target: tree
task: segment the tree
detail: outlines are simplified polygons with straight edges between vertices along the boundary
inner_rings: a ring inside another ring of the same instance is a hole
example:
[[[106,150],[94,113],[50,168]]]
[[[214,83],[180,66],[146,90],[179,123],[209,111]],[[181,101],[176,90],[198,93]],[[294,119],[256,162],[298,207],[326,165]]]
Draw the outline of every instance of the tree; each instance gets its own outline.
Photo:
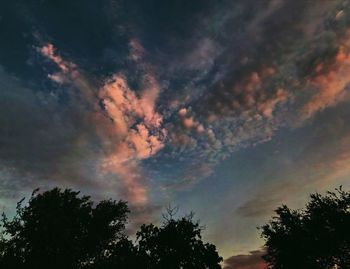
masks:
[[[27,205],[23,205],[23,199],[17,204],[15,217],[10,221],[3,213],[2,224],[2,233],[0,241],[0,268],[16,269],[27,268],[63,268],[67,269],[74,268],[83,268],[95,263],[94,261],[109,255],[111,247],[124,238],[124,231],[127,218],[128,208],[125,202],[108,200],[102,201],[94,207],[89,196],[79,197],[79,192],[75,192],[69,189],[63,190],[57,188],[43,193],[34,191]]]
[[[219,263],[223,260],[218,254],[214,245],[202,242],[201,234],[202,230],[198,222],[193,222],[192,215],[187,216],[177,220],[173,219],[172,211],[168,211],[170,218],[166,217],[161,227],[151,225],[143,225],[137,233],[137,242],[130,241],[125,233],[125,227],[129,210],[126,203],[122,201],[106,200],[99,202],[95,207],[89,196],[82,196],[78,193],[69,189],[63,190],[57,188],[41,193],[34,191],[28,203],[24,204],[23,198],[17,205],[15,215],[10,221],[4,213],[1,224],[2,231],[0,238],[0,268],[13,269],[45,269],[49,268],[56,269],[162,269],[214,269],[221,268]]]
[[[345,192],[340,188],[333,192],[328,192],[323,196],[317,193],[310,196],[310,200],[304,210],[292,210],[285,206],[280,207],[276,210],[277,216],[273,217],[267,224],[261,227],[262,231],[262,236],[265,240],[265,246],[268,253],[263,257],[270,266],[269,268],[278,269],[298,268],[303,269],[350,268],[350,192]]]
[[[99,256],[95,259],[93,263],[83,268],[85,269],[139,269],[144,268],[142,265],[143,261],[139,254],[137,249],[134,245],[132,241],[124,237],[115,244],[111,245],[108,251],[108,255]]]
[[[165,219],[161,227],[154,226],[153,224],[147,225],[143,225],[137,235],[139,254],[142,258],[144,266],[141,268],[150,269],[161,269],[165,268],[170,269],[214,269],[221,268],[220,263],[222,259],[218,254],[214,245],[207,243],[203,243],[201,235],[202,229],[198,222],[193,222],[192,215],[177,219],[173,219],[172,215]]]

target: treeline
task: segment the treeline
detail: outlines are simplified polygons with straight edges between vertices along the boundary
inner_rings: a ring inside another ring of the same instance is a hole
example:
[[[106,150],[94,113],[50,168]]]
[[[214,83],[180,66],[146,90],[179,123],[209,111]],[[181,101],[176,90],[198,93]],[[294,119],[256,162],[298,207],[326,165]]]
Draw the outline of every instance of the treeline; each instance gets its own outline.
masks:
[[[78,192],[69,189],[63,190],[57,188],[44,192],[34,191],[27,204],[23,199],[17,203],[15,216],[10,219],[3,213],[1,223],[0,252],[0,268],[13,269],[114,269],[212,269],[221,268],[222,260],[213,244],[202,242],[202,226],[190,215],[175,219],[170,212],[161,225],[143,224],[137,232],[135,240],[130,240],[125,231],[129,212],[128,204],[124,201],[106,200],[94,204],[89,196],[83,196]],[[340,188],[323,196],[319,194],[312,194],[304,210],[291,210],[286,205],[276,209],[276,215],[266,224],[259,228],[262,236],[265,240],[266,253],[263,257],[270,269],[311,269],[350,268],[350,193],[344,191]]]
[[[42,193],[35,191],[26,206],[21,200],[17,205],[15,218],[9,220],[4,214],[2,220],[3,231],[0,243],[0,268],[13,269],[45,269],[103,269],[116,268],[120,269],[147,268],[151,269],[180,268],[221,268],[219,264],[222,260],[214,245],[201,241],[201,226],[189,216],[178,219],[169,216],[160,227],[151,224],[142,226],[136,234],[136,242],[130,241],[125,232],[125,228],[129,211],[127,203],[123,201],[105,200],[94,205],[89,196],[80,196],[80,193],[69,189],[63,190],[56,188]]]

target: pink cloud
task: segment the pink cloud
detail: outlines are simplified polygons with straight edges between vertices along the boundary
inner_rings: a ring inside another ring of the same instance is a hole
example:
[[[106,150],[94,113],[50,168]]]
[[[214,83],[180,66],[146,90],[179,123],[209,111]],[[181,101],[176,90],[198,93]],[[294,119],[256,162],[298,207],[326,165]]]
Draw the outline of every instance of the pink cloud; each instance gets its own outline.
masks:
[[[112,120],[111,128],[118,137],[118,141],[123,141],[129,145],[133,152],[132,156],[127,156],[139,159],[148,158],[156,153],[164,146],[163,142],[165,134],[165,129],[161,128],[162,120],[162,116],[155,111],[155,102],[158,95],[159,89],[156,85],[155,80],[152,76],[150,87],[146,88],[139,97],[129,88],[125,79],[119,75],[115,75],[111,81],[107,82],[99,92],[99,96],[105,106],[106,111],[108,115]],[[142,122],[134,126],[136,122]]]
[[[139,101],[140,103],[140,107],[142,108],[144,116],[145,123],[151,126],[158,127],[160,126],[163,120],[161,116],[161,115],[156,112],[155,111],[156,106],[156,102],[158,98],[160,90],[160,86],[159,86],[157,81],[153,75],[149,74],[148,74],[144,76],[143,83],[144,89],[142,93],[141,92],[141,97]]]
[[[190,129],[194,129],[197,133],[201,133],[205,131],[203,124],[202,124],[197,120],[195,120],[195,118],[191,111],[186,108],[181,108],[180,110],[179,108],[177,115],[178,113],[182,127],[188,130]]]
[[[272,97],[265,99],[264,99],[257,105],[257,109],[263,116],[267,118],[271,118],[273,113],[273,112],[278,104],[285,102],[288,98],[289,96],[288,92],[281,88],[276,91],[276,92]]]
[[[94,123],[103,143],[105,153],[105,157],[101,161],[101,173],[113,172],[121,179],[124,184],[126,196],[132,204],[140,206],[147,203],[147,189],[143,181],[142,170],[139,165],[139,161],[151,157],[164,147],[164,141],[166,137],[166,131],[162,126],[163,117],[156,110],[156,103],[160,90],[160,88],[155,77],[151,74],[145,74],[142,82],[143,88],[139,96],[129,88],[127,81],[122,75],[118,74],[114,75],[111,79],[107,80],[100,89],[96,89],[89,80],[83,74],[79,72],[76,65],[63,59],[63,58],[56,54],[53,44],[47,44],[39,50],[43,55],[53,61],[59,68],[61,72],[48,76],[53,80],[59,83],[70,82],[82,92],[88,102],[92,103],[96,109],[96,114],[89,117]],[[103,114],[98,104],[100,101],[104,106]],[[97,91],[97,96],[93,93]],[[104,113],[105,117],[101,117]]]
[[[120,161],[119,159],[120,157],[124,158],[130,156],[132,153],[128,147],[124,144],[121,144],[116,151],[107,158],[105,158],[101,166],[101,169],[104,174],[107,171],[117,174],[123,182],[124,188],[123,192],[124,192],[128,200],[132,205],[137,206],[141,206],[145,205],[148,201],[147,194],[147,189],[143,183],[142,171],[141,171],[137,161]]]
[[[346,92],[346,88],[350,81],[350,57],[348,49],[343,46],[340,46],[337,53],[334,58],[331,66],[326,66],[322,63],[318,64],[315,68],[316,75],[311,78],[308,82],[312,86],[316,89],[315,93],[307,103],[301,108],[301,112],[304,118],[309,118],[319,111],[321,111],[328,107],[336,104],[343,99]]]
[[[114,145],[110,145],[109,156],[107,156],[103,166],[106,171],[112,171],[123,177],[128,193],[129,199],[136,204],[144,204],[147,200],[147,192],[145,188],[138,183],[140,179],[135,173],[139,161],[151,157],[164,147],[164,141],[166,134],[165,129],[161,127],[162,121],[162,116],[155,111],[156,100],[159,92],[159,88],[154,77],[147,74],[146,83],[147,87],[144,89],[139,98],[128,86],[124,77],[120,75],[115,75],[112,79],[105,84],[99,92],[99,96],[105,106],[106,112],[108,116],[112,121],[109,127],[109,133],[115,137],[116,142]]]
[[[78,75],[76,69],[76,65],[70,62],[63,60],[60,56],[56,54],[56,50],[53,45],[53,44],[49,43],[39,49],[42,55],[48,58],[54,62],[64,74],[67,74],[73,77]],[[59,74],[49,75],[49,77],[57,82],[62,82],[63,80],[63,76],[58,73]]]
[[[271,76],[275,73],[275,69],[270,67],[266,68],[263,68],[257,72],[253,72],[246,77],[240,82],[235,85],[232,90],[234,94],[241,97],[241,102],[235,101],[234,100],[233,107],[239,110],[242,106],[246,109],[252,108],[259,105],[262,100],[265,96],[263,95],[264,91],[262,87],[265,79]]]

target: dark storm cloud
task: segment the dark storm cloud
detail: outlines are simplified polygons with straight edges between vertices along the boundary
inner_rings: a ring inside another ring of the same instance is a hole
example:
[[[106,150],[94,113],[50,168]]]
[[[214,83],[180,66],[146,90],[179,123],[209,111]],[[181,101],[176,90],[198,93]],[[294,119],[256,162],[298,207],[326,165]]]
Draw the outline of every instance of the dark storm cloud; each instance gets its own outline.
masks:
[[[250,254],[246,255],[238,255],[227,258],[224,262],[224,269],[263,269],[267,268],[267,266],[264,262],[262,258],[262,257],[265,253],[266,252],[259,250],[255,250],[257,251],[251,251]]]

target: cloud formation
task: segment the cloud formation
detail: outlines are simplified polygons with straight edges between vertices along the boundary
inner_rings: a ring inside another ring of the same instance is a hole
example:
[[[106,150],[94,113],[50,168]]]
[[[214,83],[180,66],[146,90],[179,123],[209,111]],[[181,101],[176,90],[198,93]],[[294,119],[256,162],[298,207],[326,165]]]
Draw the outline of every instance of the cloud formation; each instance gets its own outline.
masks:
[[[87,100],[86,101],[95,108],[94,113],[90,118],[94,120],[96,131],[100,136],[106,156],[101,161],[101,172],[106,173],[111,172],[116,174],[123,180],[126,190],[126,194],[129,201],[134,204],[141,205],[147,203],[147,191],[145,187],[142,183],[142,173],[139,165],[139,161],[151,157],[164,147],[163,141],[166,139],[166,130],[161,126],[163,121],[162,117],[156,110],[156,103],[160,88],[154,76],[150,74],[145,74],[142,79],[142,84],[143,88],[139,96],[133,91],[129,87],[126,80],[121,74],[117,74],[106,80],[100,89],[95,90],[91,83],[82,73],[78,71],[77,65],[64,60],[60,56],[56,54],[53,44],[47,44],[40,49],[41,54],[53,61],[62,72],[54,75],[49,75],[49,78],[56,82],[61,83],[65,82],[70,83],[79,89]],[[96,96],[93,95],[97,92]]]
[[[301,113],[307,118],[312,116],[319,111],[321,111],[330,106],[332,106],[341,101],[346,93],[347,87],[350,81],[350,62],[349,47],[340,46],[337,53],[332,60],[332,64],[328,66],[324,66],[324,63],[320,63],[316,66],[315,75],[310,78],[309,83],[316,88],[316,92],[301,109]]]
[[[0,19],[4,36],[0,51],[0,62],[4,68],[0,70],[0,148],[0,172],[6,179],[1,182],[4,189],[29,189],[38,185],[61,185],[87,189],[92,192],[111,196],[117,194],[130,201],[137,212],[145,212],[146,216],[135,216],[144,220],[159,209],[155,204],[201,187],[200,180],[209,177],[213,180],[222,175],[217,167],[224,161],[268,144],[281,135],[297,132],[300,139],[288,148],[288,156],[299,149],[299,153],[288,161],[295,165],[264,167],[269,173],[264,174],[263,183],[256,181],[254,187],[260,189],[238,201],[236,213],[240,218],[262,218],[283,200],[303,192],[301,185],[311,189],[313,185],[325,186],[342,178],[349,172],[347,135],[349,131],[341,124],[329,127],[329,133],[322,128],[334,119],[329,116],[339,110],[347,111],[350,58],[349,27],[349,0],[320,0],[316,6],[312,1],[249,0],[225,1],[206,0],[150,1],[58,1],[54,3],[19,0],[15,4],[4,2]],[[227,186],[234,186],[252,178],[227,178]],[[266,162],[278,162],[271,151],[266,150]],[[323,180],[315,180],[307,171],[312,171]],[[310,126],[321,126],[316,134]],[[349,118],[346,113],[339,118]]]
[[[197,161],[194,157],[208,161],[212,166],[231,155],[234,151],[271,140],[276,132],[283,128],[291,129],[302,126],[320,112],[346,99],[348,79],[348,23],[341,14],[348,12],[348,6],[340,1],[323,1],[318,8],[307,2],[297,3],[281,1],[246,2],[236,1],[238,14],[229,14],[218,19],[217,14],[227,14],[222,9],[214,10],[207,19],[214,21],[223,29],[228,25],[238,25],[242,28],[234,33],[227,31],[213,42],[203,43],[205,53],[198,52],[202,57],[199,61],[203,62],[203,57],[208,59],[208,63],[187,80],[179,94],[171,99],[170,103],[173,110],[171,121],[167,126],[170,142],[173,147],[172,156],[188,156],[188,163],[195,166]],[[201,33],[202,40],[212,40],[212,29],[207,25]],[[249,14],[247,21],[242,20],[243,14]],[[188,57],[195,55],[190,51]],[[187,66],[179,64],[179,68]],[[251,15],[247,10],[253,10]],[[170,113],[165,110],[164,115]],[[173,64],[170,70],[174,70]]]
[[[293,204],[297,207],[302,207],[304,204],[299,202],[307,198],[307,192],[324,191],[328,188],[335,188],[347,182],[347,177],[350,172],[349,160],[350,140],[350,130],[346,122],[349,112],[346,108],[349,103],[342,103],[335,107],[331,108],[328,114],[315,119],[306,129],[307,135],[299,135],[304,138],[302,144],[298,138],[288,140],[289,147],[285,148],[282,152],[270,156],[271,160],[278,169],[275,169],[267,175],[262,175],[265,179],[263,184],[252,194],[250,198],[240,204],[235,211],[239,216],[247,218],[265,218],[272,215],[274,209],[283,204]],[[298,152],[293,152],[294,147]]]
[[[155,110],[155,104],[159,90],[154,77],[147,76],[147,86],[141,94],[140,98],[132,91],[128,87],[125,80],[119,76],[115,76],[111,81],[104,85],[99,94],[103,106],[108,116],[111,120],[111,124],[108,127],[107,134],[112,136],[108,151],[108,155],[102,165],[103,168],[114,172],[122,176],[127,189],[128,197],[133,203],[142,204],[147,201],[146,189],[140,183],[138,177],[140,176],[138,162],[143,159],[146,159],[154,155],[165,146],[163,142],[166,136],[166,131],[161,126],[162,122],[162,118]]]
[[[201,30],[195,37],[186,41],[178,40],[186,49],[176,51],[181,62],[175,60],[169,65],[158,60],[165,57],[174,58],[166,52],[156,52],[142,43],[142,38],[131,38],[128,43],[128,58],[132,61],[138,74],[136,80],[138,87],[132,91],[129,86],[132,75],[126,71],[114,73],[93,90],[100,101],[102,113],[113,122],[99,127],[99,133],[107,131],[107,136],[111,137],[115,146],[114,155],[109,148],[110,159],[105,163],[121,163],[133,159],[139,161],[158,156],[159,149],[168,148],[158,158],[176,159],[180,156],[189,160],[185,166],[200,166],[200,162],[206,160],[214,167],[217,163],[226,158],[234,151],[270,140],[281,127],[295,128],[295,121],[300,125],[320,111],[336,104],[346,92],[348,63],[348,51],[346,23],[340,13],[347,12],[346,8],[340,9],[336,3],[332,4],[326,1],[315,9],[308,3],[295,3],[272,1],[257,4],[250,2],[244,3],[238,0],[236,9],[241,10],[240,14],[232,14],[219,8],[213,8],[206,19],[216,21],[219,29],[226,29],[229,24],[238,24],[244,31],[238,31],[235,36],[226,31],[220,38],[213,38],[214,31],[204,22],[198,21],[197,25]],[[84,75],[80,74],[76,65],[55,54],[53,45],[48,44],[41,49],[42,53],[56,63],[61,72],[49,75],[51,79],[61,83],[68,79],[79,88],[91,88]],[[182,80],[182,89],[173,94],[170,89],[175,86],[173,80]],[[241,20],[253,6],[255,8],[250,19]],[[323,22],[328,19],[334,22],[333,26],[326,28]],[[312,53],[304,52],[305,47],[313,48]],[[289,38],[299,35],[301,39],[293,40]],[[226,15],[220,19],[216,16],[222,13]],[[326,50],[337,52],[325,55]],[[184,76],[182,67],[189,73]],[[144,62],[151,61],[152,68]],[[163,54],[160,59],[158,53]],[[325,14],[326,9],[331,11]]]
[[[267,269],[267,265],[266,264],[261,257],[265,254],[265,252],[260,250],[255,250],[257,251],[251,251],[250,254],[246,255],[238,255],[227,258],[224,262],[224,269]]]

